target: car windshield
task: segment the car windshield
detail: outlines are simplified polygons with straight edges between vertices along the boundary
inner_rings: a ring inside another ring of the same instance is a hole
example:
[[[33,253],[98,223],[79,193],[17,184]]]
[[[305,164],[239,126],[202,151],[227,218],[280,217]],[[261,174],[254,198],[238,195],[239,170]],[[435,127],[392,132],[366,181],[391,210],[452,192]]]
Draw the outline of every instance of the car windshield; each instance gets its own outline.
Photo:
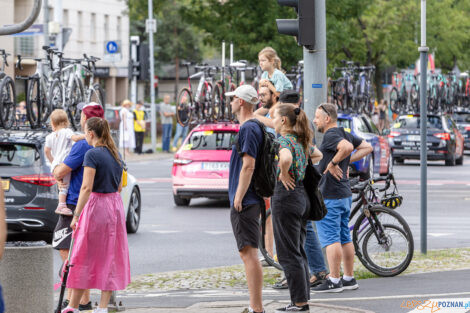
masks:
[[[404,117],[400,117],[393,126],[392,128],[399,129],[413,129],[420,128],[420,117],[418,116],[406,116]],[[441,122],[441,117],[437,116],[428,116],[427,119],[427,126],[428,128],[432,128],[443,129],[442,120]]]
[[[470,113],[455,113],[453,117],[455,122],[458,123],[470,123]]]
[[[338,126],[341,127],[345,128],[346,129],[351,129],[351,120],[347,119],[338,119]]]
[[[236,132],[205,131],[197,131],[192,133],[187,143],[186,148],[188,150],[231,150],[234,139],[237,134]]]
[[[33,166],[40,165],[40,156],[38,150],[33,146],[18,144],[0,143],[0,166],[32,167]]]

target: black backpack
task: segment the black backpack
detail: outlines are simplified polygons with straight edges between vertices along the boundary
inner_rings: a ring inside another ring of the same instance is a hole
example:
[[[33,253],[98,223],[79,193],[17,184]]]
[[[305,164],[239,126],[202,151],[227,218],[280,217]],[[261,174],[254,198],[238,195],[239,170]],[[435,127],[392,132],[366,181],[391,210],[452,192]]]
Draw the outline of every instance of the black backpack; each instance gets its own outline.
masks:
[[[254,189],[257,195],[264,198],[268,198],[273,195],[276,182],[277,162],[279,150],[279,144],[275,139],[274,134],[266,131],[265,125],[256,119],[252,119],[246,122],[252,121],[259,125],[262,131],[263,136],[263,140],[256,159],[255,168],[252,179]],[[242,158],[242,153],[239,146],[238,135],[236,141],[236,148],[238,153]]]

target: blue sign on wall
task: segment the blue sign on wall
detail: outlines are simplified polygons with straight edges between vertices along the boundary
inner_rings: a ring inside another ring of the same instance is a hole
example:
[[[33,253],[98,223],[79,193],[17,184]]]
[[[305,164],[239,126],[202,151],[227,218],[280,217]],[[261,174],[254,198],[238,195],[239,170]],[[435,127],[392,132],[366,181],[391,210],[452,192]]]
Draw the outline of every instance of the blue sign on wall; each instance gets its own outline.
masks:
[[[118,52],[118,44],[114,41],[108,41],[106,45],[106,49],[107,53],[113,54]]]
[[[322,84],[312,84],[312,88],[322,88]]]

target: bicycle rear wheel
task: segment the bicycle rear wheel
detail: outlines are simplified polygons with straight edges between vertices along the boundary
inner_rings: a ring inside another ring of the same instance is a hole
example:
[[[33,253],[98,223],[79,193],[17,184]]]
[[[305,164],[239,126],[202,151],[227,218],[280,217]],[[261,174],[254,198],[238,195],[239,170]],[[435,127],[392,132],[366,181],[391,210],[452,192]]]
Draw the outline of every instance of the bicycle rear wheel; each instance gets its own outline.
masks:
[[[9,76],[5,76],[5,78],[1,80],[0,87],[0,122],[2,126],[6,129],[8,129],[12,127],[16,120],[16,96],[14,84],[13,80]]]
[[[353,240],[357,255],[362,264],[370,271],[375,274],[384,277],[388,277],[395,276],[403,272],[409,265],[412,259],[414,251],[414,243],[412,234],[410,229],[403,217],[393,210],[377,204],[361,214],[356,221],[353,231]]]
[[[400,113],[399,110],[398,92],[397,88],[395,87],[393,87],[391,92],[390,95],[390,109],[391,109],[393,113]]]
[[[222,84],[218,81],[213,88],[211,98],[212,107],[214,108],[214,116],[217,121],[223,120],[225,116],[225,104]]]
[[[71,87],[69,92],[67,109],[70,121],[73,129],[75,130],[79,130],[81,126],[80,127],[81,110],[79,110],[77,106],[79,103],[84,101],[84,97],[83,86],[81,85],[81,81],[74,79]]]
[[[178,123],[183,127],[188,126],[190,121],[192,117],[192,113],[193,101],[192,97],[191,92],[188,88],[184,88],[179,92],[177,100],[177,115],[176,113]]]
[[[105,93],[104,91],[98,83],[95,83],[89,90],[90,92],[88,96],[87,103],[94,102],[100,104],[103,108],[104,111],[105,109]]]
[[[210,122],[214,120],[215,113],[212,101],[212,85],[208,83],[207,85],[205,84],[201,92],[199,104],[200,104],[200,108],[199,108],[202,114],[202,121],[206,122]]]

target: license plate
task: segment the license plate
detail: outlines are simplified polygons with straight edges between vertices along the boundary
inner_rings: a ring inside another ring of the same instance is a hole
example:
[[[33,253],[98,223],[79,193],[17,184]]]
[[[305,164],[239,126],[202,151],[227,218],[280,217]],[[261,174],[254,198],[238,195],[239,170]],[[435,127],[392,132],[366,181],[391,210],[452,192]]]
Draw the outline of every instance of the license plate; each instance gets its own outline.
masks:
[[[420,141],[421,137],[418,135],[408,135],[407,138],[409,141]]]
[[[4,191],[9,191],[10,183],[10,181],[8,180],[1,180],[2,187]]]
[[[202,163],[202,170],[213,171],[224,171],[229,170],[229,163],[227,162],[206,162]]]
[[[412,141],[404,141],[403,143],[402,141],[402,146],[412,147],[416,146],[417,143]]]

